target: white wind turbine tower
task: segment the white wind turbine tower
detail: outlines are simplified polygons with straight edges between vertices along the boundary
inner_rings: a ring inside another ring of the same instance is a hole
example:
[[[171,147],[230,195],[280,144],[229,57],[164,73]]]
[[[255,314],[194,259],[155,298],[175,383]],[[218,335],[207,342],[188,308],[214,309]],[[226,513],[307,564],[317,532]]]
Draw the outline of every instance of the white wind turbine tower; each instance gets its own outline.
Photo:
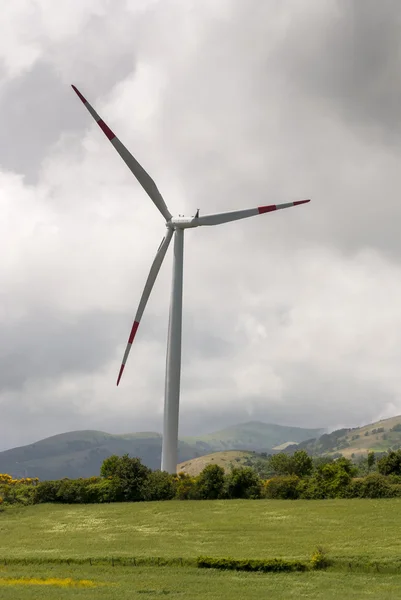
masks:
[[[171,298],[168,333],[165,388],[164,420],[161,469],[172,474],[176,473],[177,459],[180,384],[181,358],[183,268],[183,252],[184,230],[201,226],[217,225],[306,203],[311,200],[303,200],[287,203],[199,216],[199,209],[194,217],[173,217],[153,180],[110,129],[74,85],[74,90],[87,109],[165,219],[167,232],[158,249],[149,273],[139,304],[123,358],[117,381],[118,386],[141,319],[152,289],[171,240],[174,235],[174,247],[173,270]]]

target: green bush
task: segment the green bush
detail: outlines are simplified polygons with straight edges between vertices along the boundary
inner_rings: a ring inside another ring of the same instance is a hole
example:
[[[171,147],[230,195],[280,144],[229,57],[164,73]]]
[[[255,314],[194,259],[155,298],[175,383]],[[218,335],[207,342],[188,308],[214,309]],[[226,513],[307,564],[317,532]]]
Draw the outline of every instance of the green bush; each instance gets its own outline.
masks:
[[[86,503],[105,503],[116,502],[118,497],[118,489],[114,481],[106,479],[96,483],[90,483],[87,487],[85,493]]]
[[[6,504],[18,504],[27,505],[34,504],[35,500],[35,493],[36,487],[23,484],[19,484],[7,485],[1,485],[0,494],[2,501]]]
[[[176,477],[164,471],[157,470],[148,474],[148,475],[142,486],[142,493],[144,501],[166,500],[170,500],[175,497],[177,484]]]
[[[363,478],[354,480],[348,485],[347,497],[372,498],[388,498],[393,497],[396,495],[394,487],[388,480],[386,477],[378,473],[374,473]]]
[[[316,477],[311,477],[311,478],[300,481],[297,487],[297,490],[299,495],[298,497],[302,499],[311,499],[315,500],[328,498],[326,485],[322,485],[322,481]]]
[[[327,568],[330,564],[326,551],[322,548],[318,547],[311,557],[310,565],[311,569],[316,570]]]
[[[57,494],[61,481],[42,481],[36,486],[34,494],[34,503],[51,503],[59,501]]]
[[[180,500],[184,500],[197,499],[197,482],[196,478],[190,476],[184,473],[180,473],[177,480],[176,485],[176,498]]]
[[[298,487],[301,479],[295,475],[288,475],[286,476],[279,476],[269,479],[266,483],[264,489],[264,497],[272,499],[298,499],[300,494]]]
[[[208,464],[202,471],[196,479],[196,496],[200,499],[216,499],[220,498],[224,495],[225,475],[224,469],[220,466],[215,464]]]
[[[121,457],[114,455],[111,456],[104,461],[101,468],[101,473],[102,477],[109,479],[114,482],[116,493],[116,497],[117,501],[139,501],[143,500],[143,490],[147,479],[151,472],[149,468],[142,464],[140,458],[132,458],[126,454]]]
[[[377,462],[378,471],[383,475],[401,475],[401,449],[396,451],[391,451],[389,452],[379,460]]]
[[[307,570],[308,566],[304,563],[299,561],[280,559],[241,559],[225,558],[199,557],[197,560],[197,568],[208,568],[224,570],[250,571],[269,572],[279,572],[302,571]]]
[[[302,478],[311,475],[313,468],[313,459],[303,450],[299,450],[290,455],[284,453],[280,453],[270,456],[269,461],[269,468],[277,475],[296,475]]]
[[[60,483],[57,493],[57,500],[62,503],[72,504],[79,503],[88,503],[88,481],[84,479],[63,479]]]
[[[262,489],[262,483],[256,472],[251,467],[244,467],[240,468],[233,468],[226,478],[225,493],[225,497],[233,499],[235,498],[240,499],[246,499],[244,498],[256,499],[261,497]]]

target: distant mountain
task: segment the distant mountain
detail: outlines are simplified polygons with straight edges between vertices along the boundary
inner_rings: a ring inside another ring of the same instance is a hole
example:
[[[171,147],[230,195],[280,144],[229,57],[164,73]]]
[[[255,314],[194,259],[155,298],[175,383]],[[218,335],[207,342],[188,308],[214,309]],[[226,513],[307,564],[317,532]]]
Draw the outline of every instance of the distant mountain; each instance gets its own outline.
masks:
[[[8,473],[15,477],[38,477],[42,480],[49,479],[88,477],[99,474],[100,467],[104,459],[113,454],[121,455],[125,453],[141,458],[142,462],[154,470],[160,468],[161,452],[161,434],[150,432],[116,435],[98,431],[87,430],[70,432],[50,437],[29,445],[0,452],[0,473]],[[257,422],[248,422],[200,437],[183,438],[179,443],[179,462],[187,461],[200,456],[222,450],[252,450],[270,452],[273,447],[291,441],[300,442],[320,435],[323,430],[295,428]]]
[[[282,451],[291,453],[297,450],[306,450],[309,454],[317,456],[339,454],[349,458],[367,454],[368,451],[373,451],[380,454],[386,452],[391,449],[395,450],[401,448],[401,415],[379,421],[357,428],[345,428],[334,431],[329,434],[324,434],[314,439],[307,440],[294,445],[289,445]]]
[[[307,429],[295,427],[290,427],[260,422],[247,422],[199,437],[184,437],[183,440],[189,444],[194,446],[203,454],[213,451],[213,452],[232,449],[239,450],[252,450],[260,452],[264,452],[269,451],[276,446],[284,444],[290,440],[293,442],[301,442],[308,438],[315,438],[319,436],[323,433],[324,429]]]

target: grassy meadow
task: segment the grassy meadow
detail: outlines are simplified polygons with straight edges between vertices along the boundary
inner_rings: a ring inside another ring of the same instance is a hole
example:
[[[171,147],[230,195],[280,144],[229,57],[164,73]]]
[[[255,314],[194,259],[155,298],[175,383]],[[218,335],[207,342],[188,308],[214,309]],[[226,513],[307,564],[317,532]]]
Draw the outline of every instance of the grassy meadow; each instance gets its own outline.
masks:
[[[42,505],[8,509],[0,513],[0,599],[65,598],[131,598],[167,596],[171,598],[329,598],[360,598],[364,592],[376,600],[401,597],[401,499],[312,501],[250,500],[131,503],[99,505]],[[281,558],[308,560],[318,545],[325,547],[334,564],[326,571],[295,573],[262,574],[197,569],[194,565],[198,555],[243,558]],[[160,562],[170,566],[156,566]]]
[[[124,600],[165,597],[174,600],[231,600],[235,599],[258,600],[318,599],[331,600],[359,600],[366,595],[375,600],[393,600],[400,597],[401,576],[392,574],[388,575],[361,573],[319,572],[280,574],[267,574],[209,571],[192,568],[139,567],[133,568],[121,567],[47,566],[0,567],[0,600],[102,600]]]

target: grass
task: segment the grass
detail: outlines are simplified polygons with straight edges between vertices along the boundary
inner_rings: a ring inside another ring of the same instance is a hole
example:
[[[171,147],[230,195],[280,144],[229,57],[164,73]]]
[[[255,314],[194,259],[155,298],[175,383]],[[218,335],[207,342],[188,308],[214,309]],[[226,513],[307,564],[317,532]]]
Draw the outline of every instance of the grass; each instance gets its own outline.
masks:
[[[396,557],[401,557],[401,538],[397,535],[401,527],[401,499],[359,500],[302,501],[259,500],[229,501],[180,501],[127,504],[92,505],[41,505],[18,509],[7,510],[0,514],[0,559],[73,559],[124,557],[155,557],[192,559],[200,555],[215,556],[231,556],[235,558],[271,558],[308,559],[318,544],[327,549],[331,558],[346,560],[394,561]]]
[[[401,587],[401,540],[398,535],[401,523],[401,499],[377,500],[280,501],[266,500],[181,502],[93,505],[44,505],[6,510],[0,514],[0,600],[103,599],[153,598],[225,600],[234,598],[263,599],[268,597],[276,600],[292,598],[357,599],[367,596],[379,600],[399,598]],[[327,571],[266,574],[196,569],[195,562],[198,555],[241,558],[280,558],[307,560],[318,545],[323,546],[334,563]],[[156,567],[157,563],[170,565]]]
[[[173,600],[231,600],[235,598],[245,598],[249,600],[261,600],[267,598],[278,600],[299,599],[314,599],[336,600],[341,597],[350,600],[359,600],[367,595],[376,600],[389,600],[399,597],[401,582],[401,575],[346,574],[335,572],[322,572],[263,575],[248,573],[202,571],[194,568],[166,568],[138,567],[133,569],[121,567],[115,568],[110,567],[56,566],[18,567],[0,567],[0,599],[5,600],[70,600],[83,599],[88,600],[99,599],[116,600],[166,598]],[[91,585],[79,585],[79,581],[89,581]],[[69,580],[73,583],[69,585],[64,583]]]

